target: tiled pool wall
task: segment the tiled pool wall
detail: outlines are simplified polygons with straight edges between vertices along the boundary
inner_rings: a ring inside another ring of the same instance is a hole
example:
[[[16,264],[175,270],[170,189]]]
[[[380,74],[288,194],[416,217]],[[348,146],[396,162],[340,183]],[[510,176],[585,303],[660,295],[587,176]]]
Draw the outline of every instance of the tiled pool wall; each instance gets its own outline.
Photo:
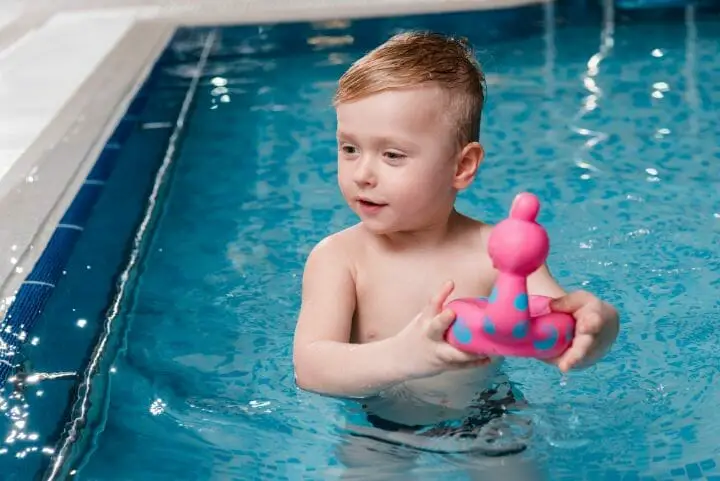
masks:
[[[38,261],[21,286],[3,322],[0,338],[3,344],[0,350],[0,387],[25,359],[21,353],[26,342],[31,342],[39,328],[51,335],[53,326],[53,314],[45,308],[52,306],[53,296],[66,295],[72,292],[67,290],[59,293],[56,288],[66,274],[66,269],[87,226],[92,220],[93,210],[106,194],[106,185],[118,168],[118,161],[127,154],[128,144],[152,131],[156,149],[134,149],[135,168],[143,170],[145,181],[130,197],[135,197],[136,209],[134,222],[126,221],[117,233],[116,247],[130,242],[139,218],[142,195],[146,195],[151,173],[158,167],[180,110],[178,99],[184,95],[189,86],[186,78],[168,76],[165,71],[168,67],[191,64],[199,59],[198,37],[206,35],[212,28],[199,29],[183,28],[176,33],[170,45],[160,57],[97,159],[91,171],[58,225]],[[498,10],[482,12],[486,25],[478,25],[477,15],[463,13],[445,14],[444,26],[451,17],[454,33],[476,32],[481,28],[488,42],[504,40],[516,36],[532,35],[542,31],[548,5],[529,5],[510,10]],[[221,60],[223,40],[234,45],[245,45],[251,53],[273,55],[281,51],[315,48],[311,42],[297,42],[298,37],[306,38],[310,27],[305,23],[263,27],[253,26],[230,27],[219,30],[215,61]],[[394,29],[403,27],[402,21],[377,19],[352,22],[342,30],[327,22],[315,25],[312,30],[317,37],[331,36],[339,30],[352,36],[354,41],[347,49],[370,48],[384,39]],[[676,480],[680,479],[720,481],[720,472],[716,460],[706,459],[670,470],[665,476],[648,477],[632,472],[616,472],[610,469],[596,475],[609,480]],[[552,14],[564,21],[574,23],[597,22],[600,4],[581,1],[569,1],[554,5]],[[173,107],[163,109],[162,117],[148,118],[145,114],[153,100],[150,92],[157,92],[159,83],[162,89],[173,91]],[[105,283],[106,291],[112,290],[117,273],[122,267],[123,256],[127,253],[118,247],[113,264],[94,275],[111,278],[97,281]],[[270,51],[253,51],[252,38],[263,28],[271,29],[275,47]],[[94,339],[86,338],[77,348],[75,363],[79,368]],[[416,26],[420,17],[428,29],[433,29],[438,16],[425,15],[408,18],[406,24]],[[666,10],[629,10],[622,15],[656,17]],[[46,365],[60,346],[46,336],[43,341],[51,348],[44,351]],[[643,3],[619,0],[618,5],[650,7],[650,0]],[[383,28],[368,29],[362,26],[362,22],[371,22]],[[120,189],[108,203],[121,200]],[[107,303],[107,299],[100,297],[95,303]],[[111,229],[114,222],[104,221]],[[661,4],[666,8],[668,2],[656,2]]]
[[[0,332],[0,387],[4,384],[11,374],[24,360],[20,352],[26,341],[31,341],[38,323],[51,315],[44,316],[46,305],[56,291],[57,284],[67,274],[66,267],[83,232],[92,216],[94,208],[103,195],[108,181],[113,174],[130,139],[134,137],[148,137],[147,131],[153,130],[152,142],[166,145],[175,125],[179,108],[179,99],[188,86],[176,83],[163,72],[174,65],[192,63],[199,52],[190,45],[180,49],[176,46],[186,37],[185,32],[178,32],[168,48],[161,55],[117,124],[111,136],[101,151],[84,181],[55,229],[46,246],[30,273],[26,276],[4,318]],[[157,168],[162,157],[153,148],[133,152],[137,160],[136,168],[148,172]],[[170,107],[153,108],[150,91],[156,93],[161,89],[170,90],[175,99]],[[128,199],[147,194],[141,185],[137,185],[137,191],[128,192]],[[129,242],[133,236],[131,232],[116,232]],[[202,31],[194,33],[193,38],[202,35]]]
[[[17,350],[31,333],[58,281],[64,274],[67,261],[89,218],[98,199],[102,194],[106,182],[114,169],[119,153],[138,121],[138,116],[147,101],[147,96],[143,94],[147,87],[143,87],[126,112],[67,210],[63,216],[33,269],[25,279],[16,295],[16,299],[8,310],[0,334],[1,349],[0,354],[0,384],[4,383],[14,367]]]

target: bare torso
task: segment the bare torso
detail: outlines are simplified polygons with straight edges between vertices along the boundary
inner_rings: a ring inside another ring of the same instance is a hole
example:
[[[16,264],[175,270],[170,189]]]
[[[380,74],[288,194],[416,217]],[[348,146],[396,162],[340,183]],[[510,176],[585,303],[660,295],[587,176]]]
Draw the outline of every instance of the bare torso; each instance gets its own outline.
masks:
[[[441,247],[431,249],[393,250],[378,239],[369,234],[359,225],[345,231],[353,260],[357,297],[357,305],[352,333],[352,342],[367,343],[391,337],[404,328],[421,310],[447,279],[455,282],[455,289],[449,298],[487,296],[492,288],[495,272],[485,249],[490,227],[462,216],[454,232]],[[366,403],[371,410],[384,418],[405,424],[427,424],[457,417],[472,403],[493,378],[501,361],[497,358],[491,365],[479,368],[448,372],[432,377],[405,382],[379,397],[371,399]]]

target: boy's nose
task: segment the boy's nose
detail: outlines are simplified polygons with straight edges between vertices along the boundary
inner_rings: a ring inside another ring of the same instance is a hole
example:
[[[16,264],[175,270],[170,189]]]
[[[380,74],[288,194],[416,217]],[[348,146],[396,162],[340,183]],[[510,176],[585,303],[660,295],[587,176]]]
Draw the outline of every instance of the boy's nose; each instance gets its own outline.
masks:
[[[354,182],[358,185],[364,186],[373,185],[376,183],[376,176],[373,168],[369,160],[362,160],[356,164],[353,178]]]

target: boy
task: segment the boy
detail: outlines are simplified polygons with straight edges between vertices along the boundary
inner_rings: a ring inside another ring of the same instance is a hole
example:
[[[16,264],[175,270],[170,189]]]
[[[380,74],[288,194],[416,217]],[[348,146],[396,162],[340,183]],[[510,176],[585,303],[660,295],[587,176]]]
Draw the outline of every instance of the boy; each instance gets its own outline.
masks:
[[[335,99],[337,117],[338,181],[342,194],[361,222],[324,239],[311,250],[304,271],[301,307],[294,340],[294,366],[298,387],[331,396],[363,398],[371,422],[390,431],[408,434],[443,421],[465,419],[469,411],[490,388],[501,359],[466,354],[445,343],[442,336],[455,317],[444,305],[454,297],[488,296],[497,274],[487,254],[487,241],[492,227],[459,213],[454,207],[457,193],[471,185],[485,152],[478,139],[484,97],[482,72],[465,43],[436,34],[407,32],[392,38],[353,64],[340,80]],[[571,313],[577,321],[576,336],[570,349],[553,362],[562,372],[591,365],[606,353],[618,334],[618,316],[615,308],[584,291],[565,294],[545,266],[529,277],[529,293],[554,297],[553,310]]]

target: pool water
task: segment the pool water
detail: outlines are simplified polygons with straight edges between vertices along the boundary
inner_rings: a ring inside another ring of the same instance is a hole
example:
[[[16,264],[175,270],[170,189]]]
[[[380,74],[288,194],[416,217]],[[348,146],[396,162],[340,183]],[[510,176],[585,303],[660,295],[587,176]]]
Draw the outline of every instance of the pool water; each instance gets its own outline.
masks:
[[[478,180],[459,200],[460,210],[493,223],[503,217],[514,194],[527,189],[543,201],[541,219],[552,239],[550,267],[567,289],[587,289],[620,307],[623,326],[614,351],[596,367],[564,377],[539,362],[509,359],[504,370],[529,402],[534,437],[528,453],[551,479],[720,479],[719,416],[717,412],[720,331],[714,326],[720,316],[720,121],[716,106],[720,104],[720,15],[680,10],[661,16],[617,16],[610,26],[596,10],[579,19],[556,16],[553,22],[493,39],[470,28],[484,13],[464,15],[462,28],[448,16],[375,20],[338,25],[321,35],[310,25],[220,29],[209,34],[216,35],[154,223],[143,242],[141,261],[122,302],[114,348],[107,352],[82,446],[70,460],[78,480],[238,480],[335,479],[344,469],[335,456],[344,423],[360,420],[356,404],[303,392],[294,385],[291,351],[303,265],[310,248],[323,237],[357,221],[340,196],[335,179],[335,118],[330,102],[337,79],[353,60],[397,29],[431,26],[449,32],[461,28],[474,44],[488,77],[488,99],[481,136],[488,155]],[[186,86],[193,69],[183,65],[166,69],[167,81]],[[432,479],[439,461],[428,454],[411,477]],[[460,471],[447,466],[442,479],[464,479]],[[288,41],[305,46],[283,54]]]

